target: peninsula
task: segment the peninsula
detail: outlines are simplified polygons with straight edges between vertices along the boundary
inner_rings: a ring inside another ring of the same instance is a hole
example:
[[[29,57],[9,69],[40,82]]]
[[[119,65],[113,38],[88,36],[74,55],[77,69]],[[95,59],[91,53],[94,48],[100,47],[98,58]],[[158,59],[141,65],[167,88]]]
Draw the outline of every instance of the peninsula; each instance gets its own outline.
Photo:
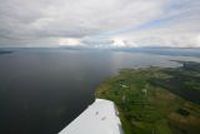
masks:
[[[118,75],[113,77],[106,80],[97,88],[96,93],[96,98],[106,99],[113,101],[116,105],[119,111],[119,115],[122,125],[125,134],[199,134],[200,130],[200,67],[199,69],[200,63],[190,62],[179,62],[184,66],[176,68],[166,68],[154,67],[135,69],[122,69]]]

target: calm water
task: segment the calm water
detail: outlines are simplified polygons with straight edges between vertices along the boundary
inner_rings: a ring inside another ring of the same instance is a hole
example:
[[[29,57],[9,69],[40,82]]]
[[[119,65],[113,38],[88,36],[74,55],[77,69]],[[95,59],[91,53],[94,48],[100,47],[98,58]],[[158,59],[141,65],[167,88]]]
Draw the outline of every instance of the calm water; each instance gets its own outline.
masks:
[[[79,51],[56,49],[18,49],[13,53],[0,55],[0,134],[54,134],[58,132],[63,128],[82,112],[86,107],[94,101],[94,96],[95,88],[106,78],[117,73],[120,68],[146,67],[151,65],[169,67],[176,67],[178,64],[169,60],[185,60],[200,61],[200,59],[196,57],[170,56],[140,53],[136,53],[104,51]]]

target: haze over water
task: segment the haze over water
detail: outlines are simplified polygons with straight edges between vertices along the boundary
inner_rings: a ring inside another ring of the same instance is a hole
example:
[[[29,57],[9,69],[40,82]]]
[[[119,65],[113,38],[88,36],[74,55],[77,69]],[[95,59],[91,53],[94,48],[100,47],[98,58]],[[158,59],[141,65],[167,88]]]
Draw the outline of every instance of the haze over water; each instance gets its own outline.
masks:
[[[169,60],[181,60],[196,61],[200,62],[200,58],[196,57],[182,56],[171,56],[147,53],[123,52],[96,50],[91,51],[87,50],[81,51],[77,50],[55,49],[16,49],[13,53],[0,55],[0,120],[0,133],[5,133],[9,134],[13,133],[22,134],[53,134],[58,132],[75,118],[95,100],[94,95],[95,89],[102,81],[111,76],[117,74],[120,68],[133,68],[153,66],[172,67],[180,66],[179,64]]]

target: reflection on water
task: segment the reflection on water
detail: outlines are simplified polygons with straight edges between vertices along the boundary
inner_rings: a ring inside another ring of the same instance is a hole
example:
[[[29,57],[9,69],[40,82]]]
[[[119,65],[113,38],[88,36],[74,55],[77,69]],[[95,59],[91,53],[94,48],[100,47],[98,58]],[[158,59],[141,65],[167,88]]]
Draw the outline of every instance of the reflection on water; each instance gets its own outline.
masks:
[[[155,66],[174,67],[178,66],[179,64],[169,60],[187,60],[200,61],[199,58],[178,56],[169,56],[138,53],[115,52],[107,51],[77,51],[57,49],[37,50],[33,50],[16,50],[14,53],[0,56],[0,120],[0,133],[5,133],[36,134],[53,134],[59,131],[81,113],[94,99],[94,95],[95,87],[101,83],[105,78],[117,73],[120,68],[146,67],[151,65]]]

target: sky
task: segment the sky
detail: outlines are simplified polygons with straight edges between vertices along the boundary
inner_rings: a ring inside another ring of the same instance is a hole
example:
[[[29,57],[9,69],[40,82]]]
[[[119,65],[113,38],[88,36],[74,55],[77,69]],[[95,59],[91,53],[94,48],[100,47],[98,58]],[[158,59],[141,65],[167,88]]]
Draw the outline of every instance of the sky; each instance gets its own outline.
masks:
[[[200,0],[0,0],[0,47],[61,47],[65,46],[72,47],[103,48],[121,48],[144,47],[178,47],[182,48],[187,47],[200,47]]]

